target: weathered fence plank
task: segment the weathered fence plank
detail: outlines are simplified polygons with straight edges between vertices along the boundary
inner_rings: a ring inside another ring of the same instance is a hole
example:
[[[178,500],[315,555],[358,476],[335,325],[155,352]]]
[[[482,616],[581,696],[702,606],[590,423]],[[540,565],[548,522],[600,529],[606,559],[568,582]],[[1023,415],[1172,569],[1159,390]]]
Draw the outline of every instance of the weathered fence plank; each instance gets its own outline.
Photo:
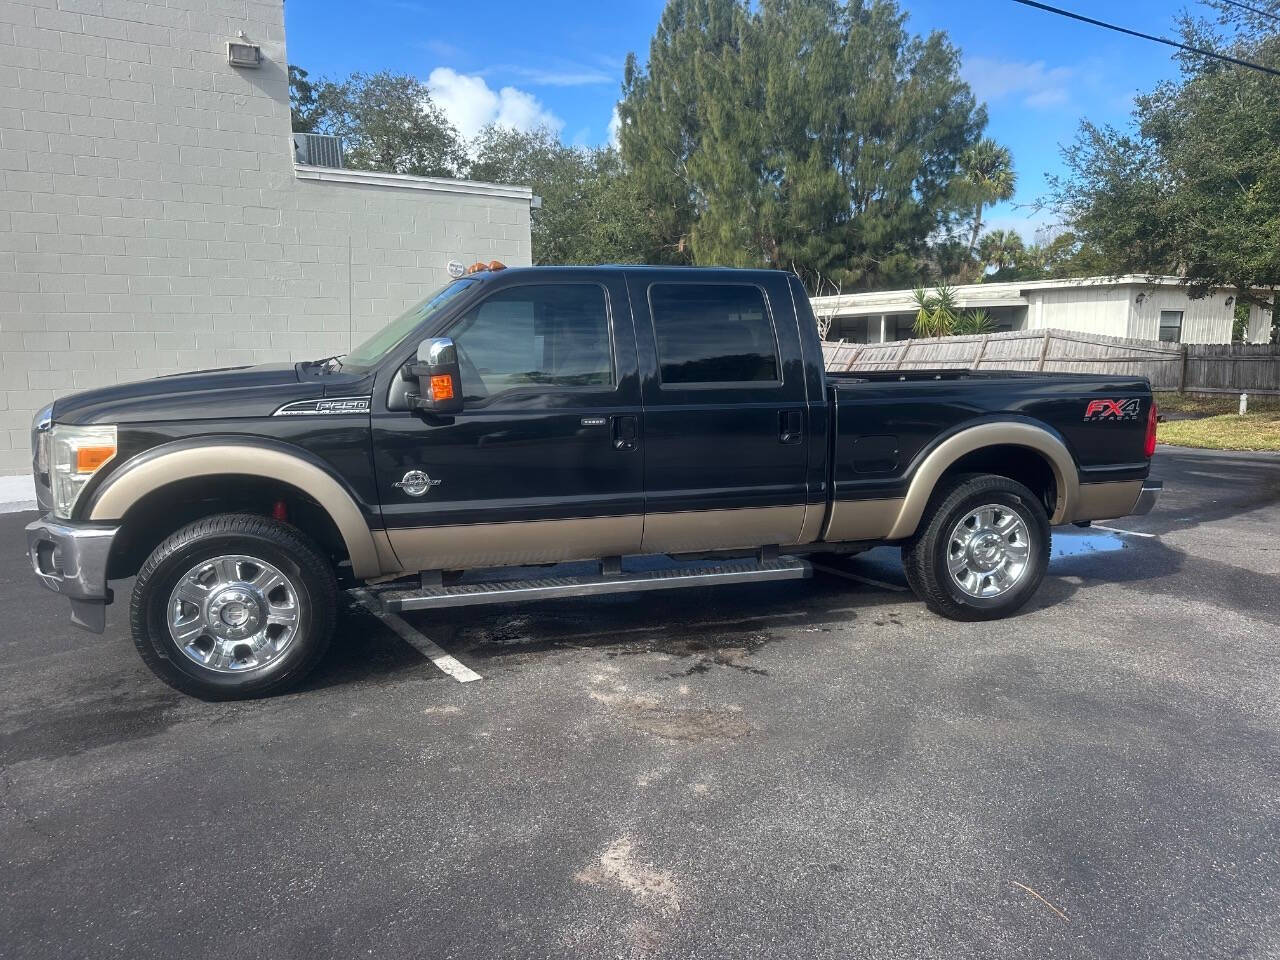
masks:
[[[1156,391],[1280,393],[1280,346],[1257,344],[1174,344],[1050,329],[867,344],[823,343],[827,368],[833,372],[924,369],[1037,370],[1147,377]]]

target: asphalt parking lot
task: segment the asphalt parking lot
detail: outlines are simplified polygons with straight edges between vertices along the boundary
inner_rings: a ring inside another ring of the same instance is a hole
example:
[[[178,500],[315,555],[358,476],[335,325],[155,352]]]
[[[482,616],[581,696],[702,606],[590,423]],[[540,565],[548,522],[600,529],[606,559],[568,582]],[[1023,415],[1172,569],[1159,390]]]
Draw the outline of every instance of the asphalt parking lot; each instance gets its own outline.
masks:
[[[812,581],[449,611],[409,618],[418,630],[484,678],[460,684],[373,617],[352,606],[328,660],[300,692],[246,704],[208,704],[182,697],[151,677],[135,654],[119,602],[103,638],[70,627],[63,601],[39,588],[26,567],[21,529],[33,513],[0,515],[0,955],[15,957],[933,957],[1264,958],[1280,951],[1280,458],[1160,449],[1153,472],[1167,483],[1158,511],[1105,530],[1059,532],[1049,578],[1026,612],[993,625],[958,625],[932,616],[905,591],[895,551],[872,552]]]

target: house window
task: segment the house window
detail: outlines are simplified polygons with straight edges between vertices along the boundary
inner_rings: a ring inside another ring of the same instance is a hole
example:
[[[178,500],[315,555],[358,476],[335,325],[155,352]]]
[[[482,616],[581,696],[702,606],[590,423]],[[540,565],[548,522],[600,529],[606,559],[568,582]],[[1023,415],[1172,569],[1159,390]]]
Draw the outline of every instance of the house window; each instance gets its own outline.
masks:
[[[1164,310],[1160,312],[1159,323],[1159,340],[1165,342],[1181,342],[1181,329],[1183,317],[1183,311]]]

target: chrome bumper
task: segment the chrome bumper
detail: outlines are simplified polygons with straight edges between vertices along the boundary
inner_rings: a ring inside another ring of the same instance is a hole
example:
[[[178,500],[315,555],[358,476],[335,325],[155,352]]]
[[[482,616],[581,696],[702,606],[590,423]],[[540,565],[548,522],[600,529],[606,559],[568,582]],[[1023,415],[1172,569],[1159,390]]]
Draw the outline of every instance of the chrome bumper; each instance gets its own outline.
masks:
[[[105,628],[105,607],[113,598],[107,583],[107,565],[113,541],[119,528],[93,527],[69,524],[46,516],[26,526],[29,557],[35,574],[45,587],[68,598],[71,604],[71,619],[76,625],[100,634]]]
[[[1144,481],[1138,498],[1132,510],[1130,515],[1144,515],[1150,513],[1154,507],[1163,489],[1163,481],[1149,479]]]

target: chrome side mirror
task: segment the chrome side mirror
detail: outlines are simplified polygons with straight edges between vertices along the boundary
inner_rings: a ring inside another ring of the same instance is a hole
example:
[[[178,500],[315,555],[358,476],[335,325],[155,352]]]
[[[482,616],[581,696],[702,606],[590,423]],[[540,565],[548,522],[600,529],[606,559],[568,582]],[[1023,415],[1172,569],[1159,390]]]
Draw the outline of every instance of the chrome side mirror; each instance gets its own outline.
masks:
[[[463,399],[459,361],[456,347],[451,338],[439,337],[423,341],[417,349],[417,362],[411,368],[411,374],[418,379],[420,390],[417,408],[433,413],[447,415],[460,412],[463,408]]]

